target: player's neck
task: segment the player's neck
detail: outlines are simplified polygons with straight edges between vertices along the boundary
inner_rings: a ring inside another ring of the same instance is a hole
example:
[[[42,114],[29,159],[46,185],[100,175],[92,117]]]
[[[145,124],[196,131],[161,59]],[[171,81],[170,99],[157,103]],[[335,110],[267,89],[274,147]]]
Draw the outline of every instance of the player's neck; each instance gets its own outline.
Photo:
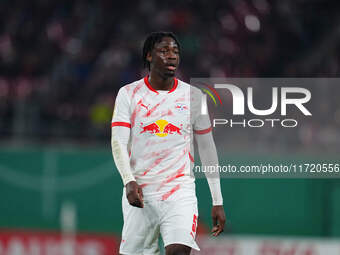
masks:
[[[150,72],[148,79],[149,82],[153,89],[158,90],[171,90],[174,84],[174,77],[165,77],[167,78],[161,77],[161,76],[154,73]]]

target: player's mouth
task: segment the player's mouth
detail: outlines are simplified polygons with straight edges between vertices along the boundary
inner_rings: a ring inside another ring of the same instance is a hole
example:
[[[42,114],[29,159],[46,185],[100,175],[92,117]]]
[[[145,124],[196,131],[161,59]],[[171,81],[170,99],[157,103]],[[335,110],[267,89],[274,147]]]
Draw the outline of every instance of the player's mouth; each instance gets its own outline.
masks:
[[[175,71],[177,67],[176,66],[175,64],[168,64],[164,67],[167,67],[165,68],[171,71]]]

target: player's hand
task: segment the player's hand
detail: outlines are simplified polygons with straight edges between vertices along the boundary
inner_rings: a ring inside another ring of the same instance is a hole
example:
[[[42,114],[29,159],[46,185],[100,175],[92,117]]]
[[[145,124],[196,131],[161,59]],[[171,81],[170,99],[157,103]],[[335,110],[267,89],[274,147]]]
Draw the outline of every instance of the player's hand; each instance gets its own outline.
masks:
[[[217,206],[213,206],[212,210],[212,214],[213,226],[212,231],[211,231],[213,236],[217,236],[222,232],[223,232],[226,219],[226,218],[223,206],[221,205]]]
[[[132,181],[126,184],[126,193],[127,199],[130,205],[137,207],[142,208],[144,207],[143,196],[142,188],[135,182],[137,181]]]

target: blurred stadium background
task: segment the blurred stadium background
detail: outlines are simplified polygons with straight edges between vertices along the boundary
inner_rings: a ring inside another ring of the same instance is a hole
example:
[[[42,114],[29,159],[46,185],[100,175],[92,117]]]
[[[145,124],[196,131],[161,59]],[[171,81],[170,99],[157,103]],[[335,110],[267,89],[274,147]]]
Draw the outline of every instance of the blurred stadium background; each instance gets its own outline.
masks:
[[[0,4],[0,247],[0,255],[72,255],[117,254],[123,220],[121,210],[122,183],[112,160],[110,145],[110,123],[116,93],[120,87],[145,75],[141,59],[141,44],[150,31],[166,30],[177,34],[182,45],[182,60],[178,77],[186,81],[194,77],[338,77],[340,70],[340,33],[339,2],[318,0],[274,1],[265,0],[197,1],[159,1],[61,0],[57,1],[41,0],[34,1],[2,0]],[[340,255],[340,181],[333,179],[222,179],[222,189],[228,222],[224,235],[217,239],[209,238],[211,199],[205,179],[197,179],[200,216],[198,239],[202,249],[201,254],[253,255]],[[218,151],[222,161],[279,160],[284,161],[293,158],[330,158],[338,160],[340,144],[340,120],[339,87],[327,87],[316,90],[321,99],[312,106],[319,113],[310,124],[299,129],[295,137],[285,133],[275,141],[275,156],[270,137],[265,133],[256,137],[256,142],[236,130],[228,129],[230,151]],[[249,139],[232,139],[234,132]]]

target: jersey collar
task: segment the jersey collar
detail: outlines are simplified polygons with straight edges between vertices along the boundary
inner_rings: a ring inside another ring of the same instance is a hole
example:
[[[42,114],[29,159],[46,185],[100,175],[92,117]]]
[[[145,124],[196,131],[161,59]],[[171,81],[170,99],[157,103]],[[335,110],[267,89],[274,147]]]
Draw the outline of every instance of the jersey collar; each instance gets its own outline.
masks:
[[[159,92],[153,88],[152,87],[148,80],[149,76],[150,75],[148,75],[144,77],[144,81],[146,85],[148,88],[149,89],[154,92],[158,94],[159,94]],[[178,85],[178,81],[175,77],[174,79],[174,83],[172,88],[170,88],[172,89],[167,92],[170,93],[174,91],[175,91]]]

